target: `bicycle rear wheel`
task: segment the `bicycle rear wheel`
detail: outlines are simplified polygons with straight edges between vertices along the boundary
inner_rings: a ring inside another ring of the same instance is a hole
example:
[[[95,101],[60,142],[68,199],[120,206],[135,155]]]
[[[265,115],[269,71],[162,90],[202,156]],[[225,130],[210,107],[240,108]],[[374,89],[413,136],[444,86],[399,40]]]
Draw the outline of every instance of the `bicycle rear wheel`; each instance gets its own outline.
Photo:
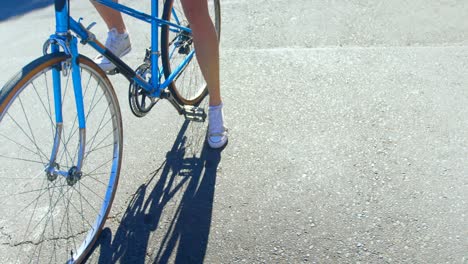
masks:
[[[168,87],[178,102],[183,105],[197,105],[208,93],[208,89],[195,55],[187,65]],[[161,32],[161,55],[165,78],[168,78],[171,74],[189,55],[194,48],[191,34],[168,26],[163,26]],[[162,18],[175,24],[180,25],[185,27],[189,27],[189,23],[184,14],[180,0],[165,0]],[[221,16],[219,0],[208,0],[208,6],[210,15],[218,35],[218,41],[220,37]]]
[[[109,213],[118,183],[122,153],[122,126],[120,110],[117,99],[111,84],[105,74],[94,62],[83,56],[79,56],[79,65],[81,72],[86,120],[86,148],[83,162],[81,179],[71,185],[64,176],[47,174],[54,141],[56,125],[53,86],[53,71],[59,71],[62,93],[61,97],[63,117],[61,140],[56,157],[55,168],[68,172],[77,162],[79,139],[78,125],[71,74],[67,56],[61,53],[44,56],[32,62],[7,83],[0,93],[0,263],[79,263],[84,259],[99,235]]]

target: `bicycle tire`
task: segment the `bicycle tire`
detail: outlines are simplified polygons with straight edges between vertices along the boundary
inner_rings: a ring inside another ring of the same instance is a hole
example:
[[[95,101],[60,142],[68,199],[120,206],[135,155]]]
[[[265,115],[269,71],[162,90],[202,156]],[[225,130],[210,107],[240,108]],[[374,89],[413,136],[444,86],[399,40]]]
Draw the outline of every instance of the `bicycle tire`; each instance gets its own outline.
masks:
[[[191,60],[179,75],[169,84],[168,88],[178,103],[182,105],[197,105],[203,100],[208,93],[206,84],[195,56],[193,56]],[[161,56],[164,75],[167,80],[172,72],[172,66],[177,67],[181,61],[183,61],[188,54],[181,53],[176,40],[182,35],[171,31],[168,25],[164,25],[161,30]],[[183,12],[180,0],[166,0],[164,3],[162,19],[184,26],[188,26],[188,22]],[[221,29],[221,23],[220,4],[219,0],[208,0],[208,7],[219,41]],[[187,45],[189,50],[194,49],[192,41],[185,41],[185,43],[191,43]],[[172,13],[173,7],[177,13],[177,20],[173,18]]]
[[[56,162],[56,167],[66,171],[71,168],[76,160],[78,141],[76,108],[74,102],[71,73],[65,74],[65,69],[69,69],[68,58],[64,53],[54,53],[38,58],[26,66],[0,90],[0,186],[0,263],[79,263],[83,261],[96,241],[107,218],[114,198],[118,183],[122,157],[123,136],[121,114],[117,98],[113,88],[105,73],[90,59],[80,55],[78,61],[81,71],[87,123],[86,133],[87,137],[86,151],[82,169],[83,174],[80,180],[73,185],[69,185],[65,177],[59,175],[54,179],[48,178],[45,171],[50,159],[55,128],[55,114],[52,85],[52,70],[60,69],[62,92],[63,130]]]

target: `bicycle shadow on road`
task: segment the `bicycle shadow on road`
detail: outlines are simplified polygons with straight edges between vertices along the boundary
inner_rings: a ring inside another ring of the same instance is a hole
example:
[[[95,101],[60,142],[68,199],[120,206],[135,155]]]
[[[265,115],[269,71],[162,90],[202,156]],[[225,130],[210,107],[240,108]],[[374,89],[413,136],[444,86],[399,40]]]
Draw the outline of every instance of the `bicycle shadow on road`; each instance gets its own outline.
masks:
[[[183,125],[173,146],[162,166],[154,171],[146,183],[142,184],[129,203],[128,207],[122,218],[113,240],[111,231],[108,227],[103,231],[97,243],[100,248],[99,263],[114,263],[118,262],[127,263],[166,263],[170,261],[177,263],[203,263],[206,252],[211,223],[212,212],[217,169],[221,158],[221,150],[214,150],[201,143],[202,151],[198,153],[199,157],[188,152],[193,142],[189,142],[186,134],[191,124],[186,121]],[[204,129],[199,129],[203,135],[204,140]]]
[[[0,1],[0,22],[4,22],[10,18],[28,13],[35,10],[47,7],[54,4],[54,0],[21,0],[9,1],[3,0],[5,1]]]

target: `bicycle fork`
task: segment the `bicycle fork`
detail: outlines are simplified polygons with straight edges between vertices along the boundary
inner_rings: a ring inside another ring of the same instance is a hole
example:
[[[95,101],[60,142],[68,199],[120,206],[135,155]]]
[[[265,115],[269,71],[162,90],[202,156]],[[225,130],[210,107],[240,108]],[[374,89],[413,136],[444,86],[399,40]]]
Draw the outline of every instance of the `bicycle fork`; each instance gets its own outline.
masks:
[[[78,56],[77,39],[74,37],[64,42],[59,42],[56,36],[52,36],[49,42],[52,42],[51,47],[52,53],[59,52],[61,46],[71,55],[70,59],[52,69],[54,102],[56,124],[53,148],[51,152],[50,161],[46,170],[47,178],[51,181],[55,180],[59,175],[65,177],[69,185],[72,186],[80,180],[82,175],[82,167],[85,154],[86,136],[86,122],[85,117],[80,69],[78,63]],[[68,74],[68,68],[71,68],[72,79],[75,102],[78,120],[79,141],[78,154],[76,164],[71,167],[68,171],[61,170],[59,165],[56,161],[61,144],[66,144],[62,138],[63,132],[62,99],[61,74],[65,76]],[[56,43],[66,43],[61,45]]]
[[[69,0],[55,0],[56,33],[50,37],[44,46],[44,53],[46,53],[49,45],[51,46],[51,52],[54,53],[60,52],[60,46],[71,59],[60,65],[56,65],[52,70],[54,102],[56,124],[54,142],[49,163],[45,171],[49,180],[53,182],[59,175],[65,177],[69,185],[72,186],[80,180],[82,175],[81,171],[85,154],[86,132],[84,108],[80,69],[78,65],[78,50],[76,37],[71,37],[69,30]],[[73,88],[78,119],[79,139],[78,156],[76,164],[71,167],[68,171],[61,170],[60,165],[56,162],[61,144],[66,144],[62,138],[63,130],[61,73],[67,75],[69,66],[71,69]]]

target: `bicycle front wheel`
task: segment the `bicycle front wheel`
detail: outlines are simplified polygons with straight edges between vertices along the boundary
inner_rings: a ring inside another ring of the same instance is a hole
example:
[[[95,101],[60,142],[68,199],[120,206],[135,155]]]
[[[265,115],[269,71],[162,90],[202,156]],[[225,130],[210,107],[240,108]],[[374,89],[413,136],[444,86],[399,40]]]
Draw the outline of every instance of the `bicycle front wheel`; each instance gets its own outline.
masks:
[[[167,79],[181,63],[188,59],[191,59],[188,63],[174,80],[168,87],[178,102],[183,105],[197,105],[208,93],[207,86],[199,65],[195,55],[190,58],[191,52],[194,50],[194,47],[191,34],[173,27],[163,26],[161,32],[161,55],[165,78]],[[190,27],[189,23],[184,14],[180,0],[165,0],[162,18],[175,24],[185,27]],[[208,0],[208,5],[209,13],[218,36],[218,42],[220,37],[221,22],[220,5],[219,0]]]
[[[69,58],[61,52],[44,56],[32,62],[7,83],[0,93],[0,263],[79,263],[84,259],[99,235],[111,207],[117,186],[122,155],[122,126],[120,110],[117,99],[111,84],[105,74],[96,64],[86,57],[80,56],[78,60],[82,79],[83,95],[86,119],[86,147],[83,161],[81,178],[76,181],[67,181],[67,175],[47,173],[53,149],[58,149],[53,167],[63,172],[71,171],[77,162],[80,143],[76,108],[70,68]],[[55,78],[61,85],[61,96],[63,124],[56,124],[53,87]],[[56,134],[56,128],[62,126],[61,135]]]

